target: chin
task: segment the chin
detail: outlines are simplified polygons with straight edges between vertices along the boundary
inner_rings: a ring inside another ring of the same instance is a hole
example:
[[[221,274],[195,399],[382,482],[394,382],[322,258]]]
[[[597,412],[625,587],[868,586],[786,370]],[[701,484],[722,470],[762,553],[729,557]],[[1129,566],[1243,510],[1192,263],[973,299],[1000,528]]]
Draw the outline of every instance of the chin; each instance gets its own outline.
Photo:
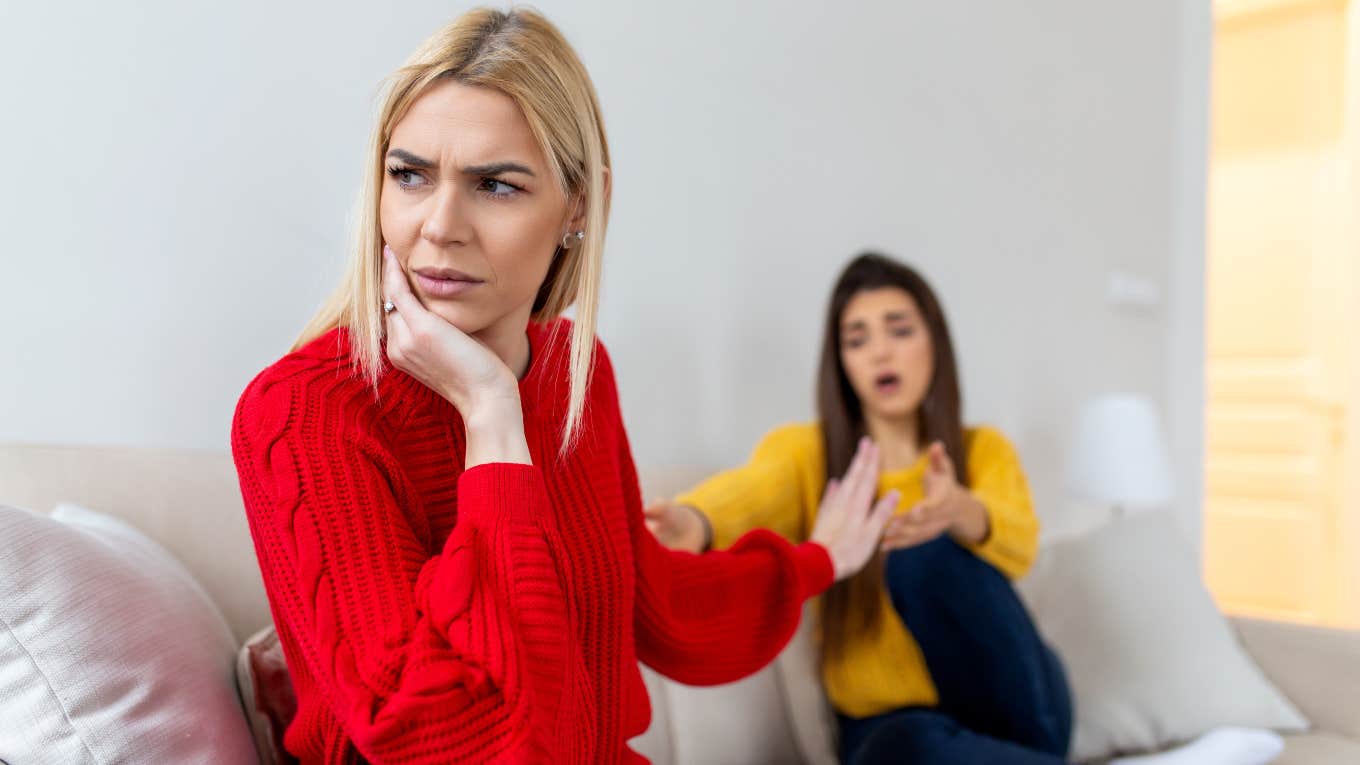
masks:
[[[870,413],[875,417],[886,420],[896,420],[915,415],[919,411],[920,401],[914,402],[905,396],[897,396],[889,400],[874,401],[865,407],[866,413]]]
[[[465,334],[472,335],[484,330],[493,323],[491,319],[487,318],[482,311],[474,310],[447,300],[430,300],[422,298],[422,302],[429,311],[455,327]]]

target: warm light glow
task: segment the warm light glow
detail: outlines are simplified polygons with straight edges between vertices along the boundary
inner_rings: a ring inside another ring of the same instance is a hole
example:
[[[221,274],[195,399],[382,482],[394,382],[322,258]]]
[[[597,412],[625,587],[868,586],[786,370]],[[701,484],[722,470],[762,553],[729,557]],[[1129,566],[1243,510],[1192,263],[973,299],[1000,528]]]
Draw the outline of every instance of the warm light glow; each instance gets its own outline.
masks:
[[[1222,606],[1233,613],[1360,627],[1360,380],[1360,312],[1353,306],[1360,294],[1360,200],[1354,179],[1360,171],[1360,26],[1356,3],[1345,0],[1217,0],[1215,5],[1208,283],[1208,443],[1205,548],[1206,580]]]

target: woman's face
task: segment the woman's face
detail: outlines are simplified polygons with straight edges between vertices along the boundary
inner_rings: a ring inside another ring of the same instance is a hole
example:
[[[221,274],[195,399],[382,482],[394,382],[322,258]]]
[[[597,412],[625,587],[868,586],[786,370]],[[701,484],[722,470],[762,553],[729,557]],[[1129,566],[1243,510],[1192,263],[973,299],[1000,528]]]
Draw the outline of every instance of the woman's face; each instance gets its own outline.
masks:
[[[381,190],[380,217],[381,235],[409,276],[414,291],[425,307],[466,333],[475,334],[500,325],[522,331],[564,232],[577,230],[568,210],[568,200],[555,180],[520,108],[501,91],[449,81],[435,85],[417,99],[393,130],[385,160],[387,168]]]
[[[860,291],[851,298],[840,317],[840,356],[842,364],[867,418],[896,419],[916,414],[929,388],[934,372],[932,338],[917,303],[905,290],[893,286]]]

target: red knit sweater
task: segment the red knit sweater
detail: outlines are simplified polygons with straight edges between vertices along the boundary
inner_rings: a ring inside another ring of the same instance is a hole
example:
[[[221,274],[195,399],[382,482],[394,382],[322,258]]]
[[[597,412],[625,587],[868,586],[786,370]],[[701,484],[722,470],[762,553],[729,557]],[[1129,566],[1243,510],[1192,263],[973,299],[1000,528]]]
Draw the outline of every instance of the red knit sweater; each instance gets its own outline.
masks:
[[[830,587],[834,571],[825,549],[815,544],[793,546],[771,532],[753,531],[727,550],[699,556],[667,550],[656,542],[643,523],[639,484],[621,419],[612,367],[599,344],[578,447],[563,460],[557,455],[566,411],[569,321],[529,326],[532,364],[519,386],[533,466],[492,463],[464,471],[465,438],[461,419],[453,406],[410,376],[387,365],[376,397],[350,369],[346,331],[334,330],[268,367],[251,382],[239,401],[232,428],[232,445],[246,510],[274,619],[295,685],[299,711],[285,734],[285,746],[304,763],[341,764],[360,756],[373,763],[527,762],[582,763],[646,762],[624,743],[649,727],[650,708],[637,661],[689,685],[736,681],[773,660],[795,630],[804,600]]]

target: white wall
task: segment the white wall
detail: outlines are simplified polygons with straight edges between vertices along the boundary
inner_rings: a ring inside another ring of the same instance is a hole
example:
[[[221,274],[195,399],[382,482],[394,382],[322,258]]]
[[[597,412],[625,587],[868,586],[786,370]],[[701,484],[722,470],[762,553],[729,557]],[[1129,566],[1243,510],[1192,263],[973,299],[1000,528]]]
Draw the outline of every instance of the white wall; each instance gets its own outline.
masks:
[[[1169,0],[1114,4],[1069,0],[972,3],[725,3],[639,4],[564,1],[540,3],[574,41],[597,81],[610,131],[617,179],[601,330],[617,364],[632,440],[640,461],[722,465],[742,459],[765,429],[809,416],[821,310],[835,272],[856,249],[871,245],[920,265],[940,288],[954,325],[971,419],[1001,425],[1019,442],[1044,514],[1058,517],[1063,437],[1079,401],[1099,391],[1128,388],[1154,395],[1176,419],[1171,438],[1186,485],[1199,477],[1204,156],[1209,7]],[[235,398],[253,374],[281,354],[339,274],[348,211],[379,80],[425,35],[459,10],[444,3],[240,3],[210,12],[160,0],[126,8],[88,1],[0,5],[0,143],[11,148],[0,204],[6,234],[0,314],[9,339],[0,355],[0,439],[223,448]],[[1104,302],[1104,284],[1111,270],[1150,279],[1167,300],[1152,313],[1123,313]]]

